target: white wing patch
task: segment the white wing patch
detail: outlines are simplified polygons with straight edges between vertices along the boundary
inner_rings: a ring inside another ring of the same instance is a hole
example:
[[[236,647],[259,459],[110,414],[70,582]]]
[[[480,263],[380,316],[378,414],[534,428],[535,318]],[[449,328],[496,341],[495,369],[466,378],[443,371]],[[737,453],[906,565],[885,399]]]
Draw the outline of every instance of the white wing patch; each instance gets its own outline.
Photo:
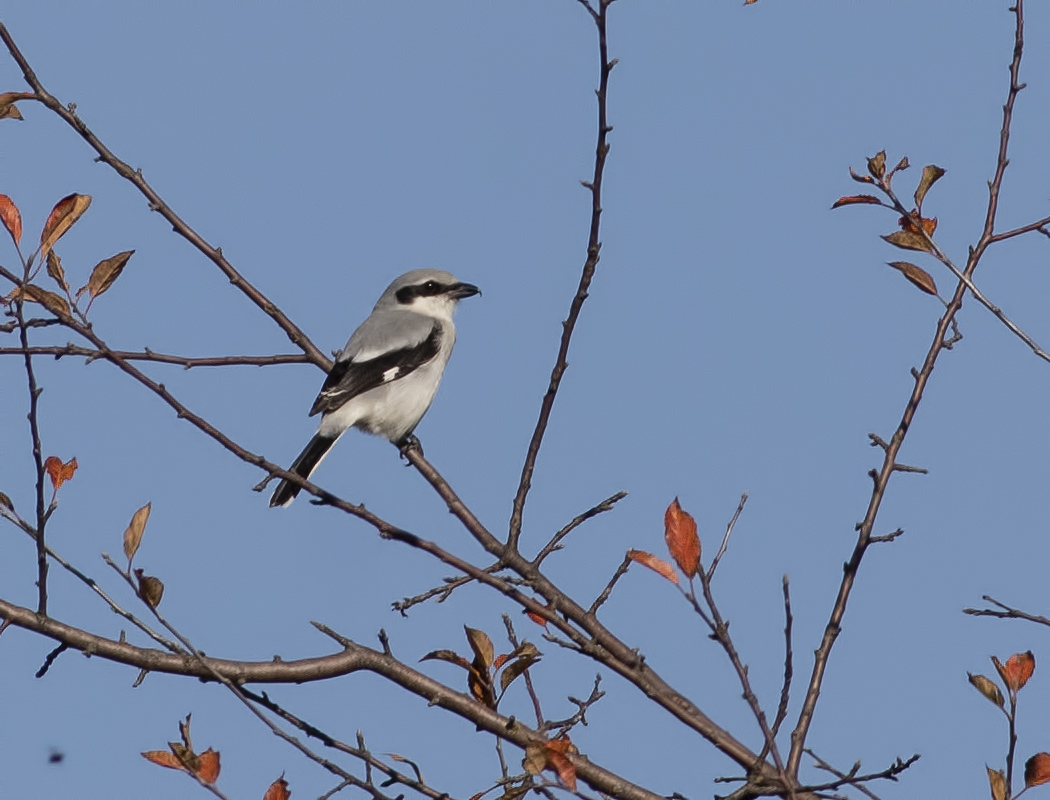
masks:
[[[387,370],[382,374],[382,378],[384,383],[389,382],[395,379],[399,376],[401,369],[398,365]]]

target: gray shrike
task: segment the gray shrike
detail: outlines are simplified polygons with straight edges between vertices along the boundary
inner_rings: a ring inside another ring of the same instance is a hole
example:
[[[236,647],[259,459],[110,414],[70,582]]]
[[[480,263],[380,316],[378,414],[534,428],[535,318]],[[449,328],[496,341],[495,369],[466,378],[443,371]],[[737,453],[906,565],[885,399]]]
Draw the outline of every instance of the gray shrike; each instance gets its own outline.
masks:
[[[416,269],[401,275],[387,287],[368,318],[358,327],[338,356],[310,411],[311,416],[322,413],[319,429],[288,470],[308,479],[339,438],[351,426],[403,446],[433,400],[455,343],[454,311],[459,300],[480,293],[476,286],[458,281],[451,273],[433,269]],[[283,479],[270,499],[270,507],[290,505],[302,487]]]

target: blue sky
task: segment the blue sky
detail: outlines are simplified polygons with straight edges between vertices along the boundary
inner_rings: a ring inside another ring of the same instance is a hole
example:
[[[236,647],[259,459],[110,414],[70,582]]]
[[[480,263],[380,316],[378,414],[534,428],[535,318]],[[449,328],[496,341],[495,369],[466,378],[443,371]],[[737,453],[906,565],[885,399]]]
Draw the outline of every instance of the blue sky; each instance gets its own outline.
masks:
[[[610,137],[601,264],[578,329],[525,516],[524,546],[537,547],[574,515],[623,488],[630,497],[574,534],[548,569],[585,601],[597,594],[629,548],[661,549],[663,510],[675,495],[696,517],[709,555],[744,490],[751,493],[715,590],[766,708],[774,709],[782,672],[781,575],[790,575],[795,616],[795,716],[878,457],[866,434],[892,434],[942,307],[884,265],[902,256],[877,237],[895,228],[895,216],[875,208],[828,209],[837,197],[857,190],[846,172],[881,148],[916,165],[899,179],[906,197],[925,162],[948,169],[925,203],[943,248],[960,263],[979,234],[998,140],[1014,28],[1006,3],[906,2],[621,2],[610,11]],[[459,309],[459,342],[437,400],[417,431],[430,458],[490,529],[502,531],[585,252],[594,139],[595,34],[576,2],[257,5],[70,4],[40,1],[6,10],[2,18],[49,90],[76,108],[90,127],[325,350],[338,349],[392,277],[413,267],[447,268],[485,291]],[[1049,369],[971,299],[959,318],[965,339],[940,361],[900,459],[931,470],[892,481],[876,533],[904,527],[905,537],[869,552],[832,660],[809,743],[827,761],[881,770],[897,756],[924,755],[899,784],[876,789],[884,797],[979,795],[1006,748],[1002,719],[966,682],[966,672],[991,672],[987,657],[1032,648],[1040,665],[1046,634],[1032,626],[972,619],[959,613],[986,593],[1037,613],[1046,612]],[[330,649],[308,622],[317,619],[366,644],[385,626],[396,653],[411,663],[433,648],[465,648],[462,624],[500,634],[502,602],[473,586],[401,620],[389,603],[438,584],[448,571],[339,514],[300,503],[280,513],[249,489],[259,478],[105,363],[40,360],[44,451],[80,462],[49,528],[53,547],[132,604],[97,554],[116,553],[132,511],[151,500],[154,511],[137,562],[167,583],[163,611],[205,652],[236,658],[303,657]],[[283,769],[297,798],[321,795],[334,782],[263,730],[219,688],[156,674],[133,690],[134,670],[65,653],[42,681],[32,678],[52,644],[12,628],[0,638],[0,794],[23,797],[184,797],[200,790],[137,756],[175,737],[177,720],[192,711],[195,742],[223,752],[222,786],[233,797],[258,797]],[[59,248],[67,271],[83,279],[97,260],[134,247],[125,275],[91,310],[96,331],[115,347],[197,355],[292,352],[285,338],[52,114],[23,103],[24,123],[0,123],[0,191],[18,202],[31,241],[57,198],[80,191],[95,202]],[[434,787],[468,797],[499,773],[489,739],[371,676],[349,676],[327,684],[274,690],[274,698],[347,740],[360,728],[373,751],[411,757]],[[710,715],[757,749],[760,740],[725,659],[669,585],[633,568],[607,606],[605,621]],[[611,675],[604,674],[607,695],[574,738],[583,753],[660,792],[698,798],[728,791],[711,780],[739,770]],[[185,402],[252,450],[289,462],[315,427],[306,414],[323,376],[312,366],[187,371],[157,365],[150,371]],[[316,474],[321,484],[465,556],[481,555],[426,484],[385,443],[351,432]],[[1048,12],[1034,3],[1000,218],[1003,230],[1047,215]],[[976,275],[977,284],[1040,343],[1049,344],[1047,241],[1037,236],[993,247]],[[21,363],[0,359],[0,487],[21,510],[33,505]],[[556,652],[523,617],[518,628],[547,654],[534,672],[550,717],[572,713],[565,695],[586,696],[596,668]],[[63,620],[116,637],[121,624],[81,585],[52,569],[52,613]],[[6,525],[0,568],[2,597],[31,606],[35,597],[32,543]],[[1039,667],[1022,696],[1019,754],[1050,749],[1044,726],[1050,682]],[[24,87],[14,63],[0,57],[0,92]],[[453,666],[427,663],[429,674],[457,683]],[[921,260],[949,293],[950,275]],[[14,252],[0,243],[0,265],[14,266]]]

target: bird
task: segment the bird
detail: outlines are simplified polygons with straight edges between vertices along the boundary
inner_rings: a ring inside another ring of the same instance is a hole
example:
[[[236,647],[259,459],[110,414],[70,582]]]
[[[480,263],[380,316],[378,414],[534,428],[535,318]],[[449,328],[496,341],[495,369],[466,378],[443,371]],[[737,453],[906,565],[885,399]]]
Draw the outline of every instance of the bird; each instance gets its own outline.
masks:
[[[308,479],[341,436],[351,427],[388,439],[402,449],[418,443],[412,433],[434,399],[456,340],[453,315],[459,300],[480,294],[478,286],[460,281],[448,271],[435,269],[415,269],[396,278],[381,295],[369,316],[357,328],[337,357],[308,415],[322,414],[317,432],[287,470]],[[280,482],[270,499],[269,507],[289,506],[302,488],[286,479]]]

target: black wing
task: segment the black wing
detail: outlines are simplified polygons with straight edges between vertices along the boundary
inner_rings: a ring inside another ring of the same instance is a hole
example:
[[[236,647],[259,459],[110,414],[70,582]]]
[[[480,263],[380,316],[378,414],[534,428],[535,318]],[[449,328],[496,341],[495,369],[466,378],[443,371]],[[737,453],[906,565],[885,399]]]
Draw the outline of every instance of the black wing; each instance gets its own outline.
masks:
[[[335,410],[354,397],[384,384],[403,378],[434,358],[439,353],[442,337],[441,325],[435,321],[428,336],[414,346],[388,352],[367,361],[342,360],[336,361],[310,411],[310,416]]]

